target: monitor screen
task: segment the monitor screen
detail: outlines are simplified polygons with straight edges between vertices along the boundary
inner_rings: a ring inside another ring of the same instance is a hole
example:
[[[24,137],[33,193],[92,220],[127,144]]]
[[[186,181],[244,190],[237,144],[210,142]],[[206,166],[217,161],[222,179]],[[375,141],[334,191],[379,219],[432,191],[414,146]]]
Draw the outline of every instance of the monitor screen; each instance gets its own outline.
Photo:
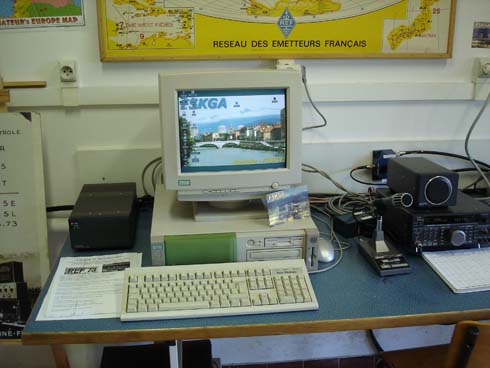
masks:
[[[183,173],[273,169],[286,167],[287,132],[286,101],[286,88],[266,88],[258,89],[251,89],[227,89],[183,90],[177,92],[179,129],[178,133],[180,149],[180,168]]]

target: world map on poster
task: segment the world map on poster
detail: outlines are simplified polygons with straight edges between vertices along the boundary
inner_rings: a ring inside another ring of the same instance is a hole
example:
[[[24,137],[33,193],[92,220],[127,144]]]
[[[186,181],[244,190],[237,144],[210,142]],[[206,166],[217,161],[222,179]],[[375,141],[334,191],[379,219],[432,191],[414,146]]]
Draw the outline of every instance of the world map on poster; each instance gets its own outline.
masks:
[[[84,20],[82,0],[0,0],[0,29],[43,27],[62,26],[84,25]]]
[[[98,13],[103,19],[103,36],[108,54],[112,51],[121,51],[120,55],[151,55],[158,50],[167,51],[171,55],[186,55],[186,52],[206,56],[220,53],[221,57],[259,52],[294,52],[303,51],[311,53],[358,53],[385,54],[396,53],[443,54],[448,52],[448,48],[454,0],[219,0],[101,0],[102,6]]]

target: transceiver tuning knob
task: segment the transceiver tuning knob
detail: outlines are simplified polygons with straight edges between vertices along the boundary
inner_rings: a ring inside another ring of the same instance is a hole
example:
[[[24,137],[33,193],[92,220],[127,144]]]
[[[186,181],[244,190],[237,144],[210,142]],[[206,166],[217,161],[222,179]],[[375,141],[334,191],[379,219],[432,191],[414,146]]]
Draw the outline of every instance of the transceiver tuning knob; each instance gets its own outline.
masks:
[[[464,244],[466,240],[466,235],[464,231],[456,229],[453,229],[449,231],[449,240],[452,246],[460,246]]]

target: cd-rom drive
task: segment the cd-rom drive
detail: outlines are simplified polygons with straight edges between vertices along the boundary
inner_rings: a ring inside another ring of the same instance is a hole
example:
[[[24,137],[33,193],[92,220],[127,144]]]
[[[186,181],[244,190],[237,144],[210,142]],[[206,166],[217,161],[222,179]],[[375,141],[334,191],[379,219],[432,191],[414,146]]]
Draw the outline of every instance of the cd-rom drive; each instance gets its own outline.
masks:
[[[311,231],[310,238],[304,229],[289,231],[286,230],[271,237],[270,232],[236,233],[237,243],[237,261],[241,262],[246,261],[273,260],[284,259],[308,258],[310,263],[316,256],[316,247],[318,235]],[[310,264],[310,269],[315,267]]]

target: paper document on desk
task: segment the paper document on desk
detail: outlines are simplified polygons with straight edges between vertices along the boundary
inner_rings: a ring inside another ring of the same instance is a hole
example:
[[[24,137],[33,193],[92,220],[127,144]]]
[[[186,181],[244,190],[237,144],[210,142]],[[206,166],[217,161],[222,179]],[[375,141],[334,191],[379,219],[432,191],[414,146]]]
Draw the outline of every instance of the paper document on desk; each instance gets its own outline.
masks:
[[[121,254],[85,257],[62,257],[47,294],[36,318],[36,321],[53,320],[111,318],[120,316],[124,269],[128,267],[141,267],[142,253],[123,253]]]
[[[464,293],[490,290],[490,248],[474,249],[431,252],[425,252],[421,255],[431,267],[446,283],[455,293]]]

